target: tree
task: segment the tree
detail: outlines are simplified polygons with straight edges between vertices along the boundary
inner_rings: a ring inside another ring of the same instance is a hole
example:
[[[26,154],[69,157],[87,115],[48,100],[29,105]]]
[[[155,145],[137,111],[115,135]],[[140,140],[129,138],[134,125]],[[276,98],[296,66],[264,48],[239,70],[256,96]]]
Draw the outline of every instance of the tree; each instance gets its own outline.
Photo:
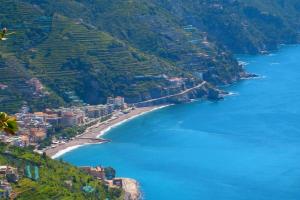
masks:
[[[4,132],[8,134],[13,135],[18,131],[18,126],[16,120],[16,118],[14,117],[9,116],[5,113],[4,112],[0,112],[0,132],[4,131]],[[0,32],[0,40],[6,40],[5,36],[7,35],[8,29],[3,27],[2,32]],[[13,33],[15,32],[11,33],[9,34],[15,34]]]
[[[108,180],[112,180],[114,177],[115,179],[116,173],[115,169],[111,168],[113,167],[106,167],[104,171],[105,171],[105,175]]]
[[[42,158],[46,160],[47,158],[46,152],[43,152],[42,157]]]
[[[4,112],[0,112],[0,132],[4,131],[6,133],[10,135],[14,135],[16,132],[17,130],[18,132],[18,127],[17,122],[15,117],[9,116],[5,113]]]
[[[6,36],[13,34],[15,34],[15,32],[9,33],[8,34],[8,29],[7,28],[3,28],[1,32],[0,33],[0,41],[5,40],[7,40]]]

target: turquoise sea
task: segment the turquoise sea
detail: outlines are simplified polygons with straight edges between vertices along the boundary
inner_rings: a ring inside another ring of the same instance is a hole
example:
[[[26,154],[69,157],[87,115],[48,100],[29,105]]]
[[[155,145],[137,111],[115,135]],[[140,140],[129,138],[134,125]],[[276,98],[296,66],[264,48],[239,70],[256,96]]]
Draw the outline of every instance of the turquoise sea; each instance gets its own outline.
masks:
[[[64,160],[76,165],[96,165],[113,166],[117,171],[119,176],[136,178],[140,183],[145,200],[300,200],[300,46],[288,46],[270,55],[250,56],[240,56],[239,59],[247,63],[247,70],[263,76],[265,78],[250,80],[245,80],[224,89],[237,94],[218,102],[196,102],[188,104],[172,106],[156,111],[130,121],[110,131],[105,137],[113,140],[110,144],[85,146],[63,155]]]

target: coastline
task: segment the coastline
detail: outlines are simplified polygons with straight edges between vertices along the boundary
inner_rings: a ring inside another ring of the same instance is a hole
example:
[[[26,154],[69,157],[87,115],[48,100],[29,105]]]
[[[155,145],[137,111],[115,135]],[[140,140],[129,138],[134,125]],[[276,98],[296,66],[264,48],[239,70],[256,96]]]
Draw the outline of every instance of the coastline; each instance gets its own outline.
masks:
[[[149,113],[159,109],[161,109],[171,105],[164,105],[162,106],[156,106],[137,108],[133,110],[129,113],[122,115],[116,118],[112,118],[106,121],[102,122],[100,122],[86,129],[86,131],[82,134],[67,142],[63,144],[59,144],[59,145],[53,148],[50,148],[44,151],[47,155],[53,159],[55,159],[67,153],[83,146],[95,144],[100,144],[108,142],[104,140],[103,141],[101,137],[103,136],[112,129],[125,123],[131,120]]]

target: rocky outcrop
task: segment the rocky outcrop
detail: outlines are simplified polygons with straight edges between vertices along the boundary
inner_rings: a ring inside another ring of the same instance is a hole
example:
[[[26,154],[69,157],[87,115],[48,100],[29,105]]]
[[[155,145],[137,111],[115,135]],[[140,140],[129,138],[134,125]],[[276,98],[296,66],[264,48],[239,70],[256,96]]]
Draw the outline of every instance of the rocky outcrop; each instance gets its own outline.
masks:
[[[140,200],[141,198],[141,193],[139,189],[139,185],[137,181],[133,179],[126,178],[122,178],[122,189],[123,189],[125,193],[124,200]]]
[[[251,73],[243,73],[242,77],[240,78],[243,79],[247,79],[258,78],[259,76],[259,75]]]

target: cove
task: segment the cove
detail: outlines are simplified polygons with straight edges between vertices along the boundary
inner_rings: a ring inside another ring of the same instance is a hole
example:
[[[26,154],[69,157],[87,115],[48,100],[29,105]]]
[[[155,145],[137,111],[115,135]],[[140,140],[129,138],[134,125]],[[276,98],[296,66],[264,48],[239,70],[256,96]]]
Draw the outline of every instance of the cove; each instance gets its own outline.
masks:
[[[252,80],[245,80],[224,89],[236,93],[219,102],[196,102],[168,107],[137,118],[113,129],[105,136],[113,142],[106,144],[85,146],[62,155],[62,159],[78,166],[89,165],[97,165],[112,166],[117,170],[118,176],[130,177],[139,181],[145,200],[300,200],[300,58],[300,46],[288,46],[270,55],[250,56],[239,56],[239,60],[248,63],[246,67],[248,71],[261,75],[263,78]]]

